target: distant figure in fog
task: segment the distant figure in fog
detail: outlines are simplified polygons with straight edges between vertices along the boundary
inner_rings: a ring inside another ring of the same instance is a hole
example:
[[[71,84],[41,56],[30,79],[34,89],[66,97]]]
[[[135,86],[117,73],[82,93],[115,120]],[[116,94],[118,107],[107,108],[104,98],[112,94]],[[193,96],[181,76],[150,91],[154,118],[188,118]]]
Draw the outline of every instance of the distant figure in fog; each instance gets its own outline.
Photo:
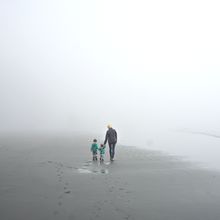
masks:
[[[107,127],[108,129],[106,133],[104,144],[104,146],[107,142],[108,140],[109,148],[110,160],[113,161],[115,153],[115,148],[117,141],[117,133],[115,129],[114,130],[110,124]]]

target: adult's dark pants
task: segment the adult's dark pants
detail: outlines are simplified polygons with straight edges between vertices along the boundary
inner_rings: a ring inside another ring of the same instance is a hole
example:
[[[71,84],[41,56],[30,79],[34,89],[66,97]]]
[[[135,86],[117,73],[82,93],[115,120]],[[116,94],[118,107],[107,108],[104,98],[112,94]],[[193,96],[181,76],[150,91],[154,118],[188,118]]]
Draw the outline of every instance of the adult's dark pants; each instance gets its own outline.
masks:
[[[109,150],[110,158],[113,159],[115,154],[115,149],[116,143],[108,143],[109,145]]]

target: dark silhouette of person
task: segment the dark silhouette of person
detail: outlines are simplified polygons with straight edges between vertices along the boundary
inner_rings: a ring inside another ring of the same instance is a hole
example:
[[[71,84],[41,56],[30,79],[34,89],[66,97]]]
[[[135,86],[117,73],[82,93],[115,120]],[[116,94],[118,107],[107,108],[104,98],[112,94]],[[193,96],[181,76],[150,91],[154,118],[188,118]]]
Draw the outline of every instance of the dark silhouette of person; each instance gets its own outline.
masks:
[[[110,160],[113,161],[115,153],[115,148],[117,141],[117,133],[115,129],[114,130],[110,124],[107,127],[108,129],[106,133],[104,144],[104,146],[107,142],[108,141],[109,148]]]

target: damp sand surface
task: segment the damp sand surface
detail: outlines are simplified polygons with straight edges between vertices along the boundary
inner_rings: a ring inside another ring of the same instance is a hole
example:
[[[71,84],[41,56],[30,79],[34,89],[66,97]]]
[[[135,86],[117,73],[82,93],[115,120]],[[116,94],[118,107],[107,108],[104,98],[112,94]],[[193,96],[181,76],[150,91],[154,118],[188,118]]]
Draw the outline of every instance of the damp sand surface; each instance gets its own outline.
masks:
[[[92,162],[89,150],[89,143],[85,137],[31,136],[6,136],[0,138],[0,219],[7,220],[27,219],[32,220],[54,220],[58,219],[67,220],[79,219],[83,220],[104,219],[108,220],[112,219],[153,220],[183,220],[188,219],[197,220],[220,220],[220,201],[220,172],[203,169],[196,165],[175,157],[149,150],[141,150],[133,147],[117,146],[115,161],[109,162],[107,153],[104,163]]]

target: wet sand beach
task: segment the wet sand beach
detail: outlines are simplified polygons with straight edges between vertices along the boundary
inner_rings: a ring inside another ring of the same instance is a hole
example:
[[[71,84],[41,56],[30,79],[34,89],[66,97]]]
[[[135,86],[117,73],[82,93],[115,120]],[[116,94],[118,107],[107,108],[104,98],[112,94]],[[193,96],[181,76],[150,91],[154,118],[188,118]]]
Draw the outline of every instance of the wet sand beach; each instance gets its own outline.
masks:
[[[75,138],[56,136],[47,137],[37,136],[6,136],[0,138],[0,219],[7,220],[27,219],[32,220],[46,220],[55,219],[69,220],[78,219],[82,220],[105,219],[157,220],[220,220],[220,205],[220,172],[202,169],[198,165],[184,161],[180,158],[167,155],[159,152],[118,145],[116,151],[116,159],[110,164],[107,151],[104,164],[91,161],[91,155],[89,151],[90,143],[87,138],[79,137]]]

